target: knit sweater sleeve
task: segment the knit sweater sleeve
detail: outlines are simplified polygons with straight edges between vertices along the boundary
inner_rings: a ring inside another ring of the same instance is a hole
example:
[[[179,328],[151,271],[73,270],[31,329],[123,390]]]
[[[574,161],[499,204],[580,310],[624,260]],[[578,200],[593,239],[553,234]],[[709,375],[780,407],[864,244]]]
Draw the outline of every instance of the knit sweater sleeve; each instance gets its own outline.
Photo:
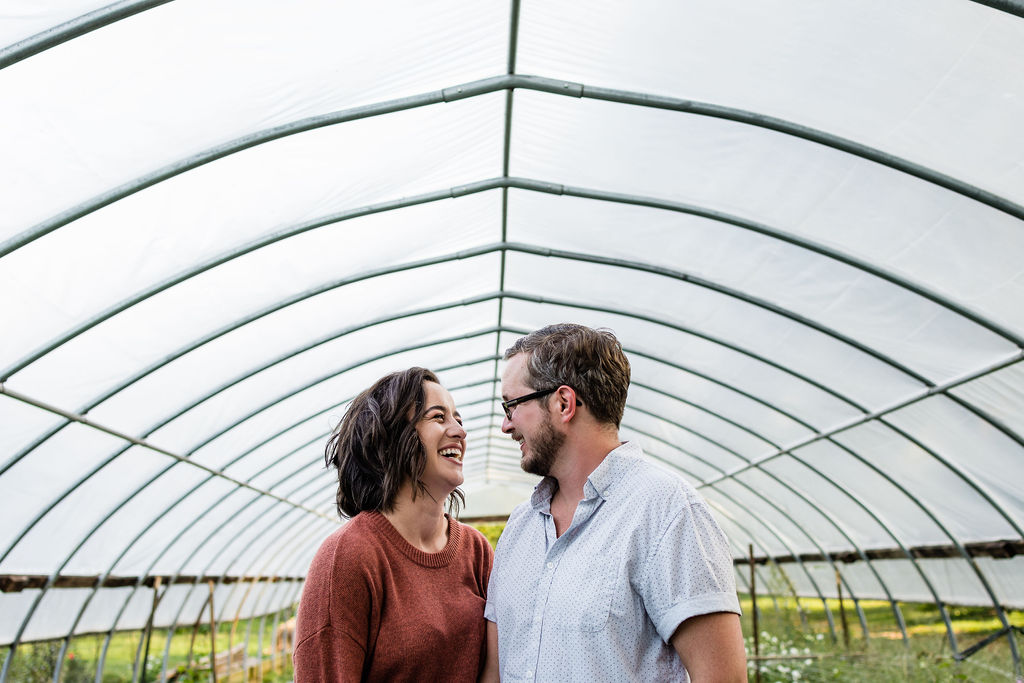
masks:
[[[372,631],[380,626],[379,582],[374,579],[374,554],[354,537],[358,534],[336,532],[325,541],[312,562],[300,602],[293,662],[296,683],[344,683],[361,680],[365,672],[365,666],[372,657]]]

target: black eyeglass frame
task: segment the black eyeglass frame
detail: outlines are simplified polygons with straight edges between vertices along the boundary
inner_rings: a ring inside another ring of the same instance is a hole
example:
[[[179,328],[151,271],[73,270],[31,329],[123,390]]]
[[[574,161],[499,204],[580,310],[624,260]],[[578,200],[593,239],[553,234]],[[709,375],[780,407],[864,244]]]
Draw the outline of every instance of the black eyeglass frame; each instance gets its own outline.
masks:
[[[535,392],[505,401],[501,401],[501,405],[508,419],[511,420],[513,411],[519,404],[554,393],[562,386],[568,385],[559,385],[555,387]],[[577,398],[576,405],[581,406],[582,402]]]

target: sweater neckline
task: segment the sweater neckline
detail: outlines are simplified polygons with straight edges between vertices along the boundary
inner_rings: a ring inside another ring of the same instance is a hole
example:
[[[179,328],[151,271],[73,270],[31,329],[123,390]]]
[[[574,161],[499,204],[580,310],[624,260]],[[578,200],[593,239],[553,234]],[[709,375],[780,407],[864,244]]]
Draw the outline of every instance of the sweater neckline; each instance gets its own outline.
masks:
[[[457,554],[462,534],[461,525],[447,514],[444,515],[448,520],[448,538],[445,547],[437,553],[427,553],[409,543],[382,513],[374,511],[365,513],[368,523],[397,549],[412,561],[426,567],[443,567],[448,566]]]

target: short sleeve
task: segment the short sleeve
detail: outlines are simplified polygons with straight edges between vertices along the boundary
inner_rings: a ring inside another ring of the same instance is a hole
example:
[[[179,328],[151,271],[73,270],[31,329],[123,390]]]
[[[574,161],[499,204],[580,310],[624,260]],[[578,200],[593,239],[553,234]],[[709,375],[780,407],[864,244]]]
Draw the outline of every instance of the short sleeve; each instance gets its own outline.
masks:
[[[733,564],[726,537],[712,516],[705,502],[699,499],[689,500],[668,523],[656,547],[648,557],[637,590],[644,602],[645,608],[662,639],[667,643],[681,623],[690,617],[717,612],[741,613],[736,593]]]

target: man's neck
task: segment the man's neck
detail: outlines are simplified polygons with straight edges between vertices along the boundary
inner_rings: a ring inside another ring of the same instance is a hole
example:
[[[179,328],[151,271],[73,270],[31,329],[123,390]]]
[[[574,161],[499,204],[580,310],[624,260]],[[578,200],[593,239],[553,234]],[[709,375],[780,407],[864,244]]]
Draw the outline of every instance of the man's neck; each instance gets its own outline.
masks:
[[[611,451],[621,445],[617,431],[605,431],[589,435],[584,439],[567,439],[560,452],[555,467],[549,475],[557,481],[557,489],[552,497],[551,506],[552,514],[555,520],[556,530],[559,536],[570,524],[577,505],[584,496],[584,487],[589,476],[604,460]]]

